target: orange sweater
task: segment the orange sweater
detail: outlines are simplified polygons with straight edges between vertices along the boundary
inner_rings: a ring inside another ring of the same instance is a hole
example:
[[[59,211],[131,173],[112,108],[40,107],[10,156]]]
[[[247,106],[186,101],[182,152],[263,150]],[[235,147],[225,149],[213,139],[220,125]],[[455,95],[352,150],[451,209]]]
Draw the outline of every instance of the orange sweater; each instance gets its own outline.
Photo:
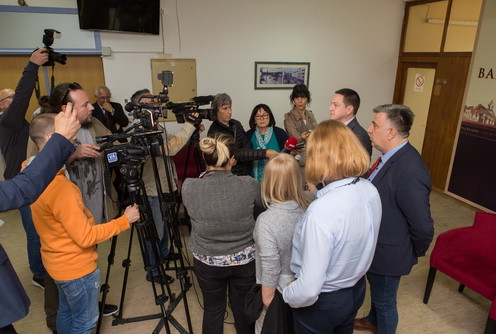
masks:
[[[36,202],[31,205],[33,220],[41,241],[41,252],[44,265],[51,277],[55,280],[71,280],[80,278],[94,271],[97,267],[98,252],[95,245],[129,228],[130,224],[126,216],[122,216],[107,223],[96,225],[93,217],[90,212],[85,206],[79,188],[65,177],[64,170],[60,170],[54,179],[48,186]]]

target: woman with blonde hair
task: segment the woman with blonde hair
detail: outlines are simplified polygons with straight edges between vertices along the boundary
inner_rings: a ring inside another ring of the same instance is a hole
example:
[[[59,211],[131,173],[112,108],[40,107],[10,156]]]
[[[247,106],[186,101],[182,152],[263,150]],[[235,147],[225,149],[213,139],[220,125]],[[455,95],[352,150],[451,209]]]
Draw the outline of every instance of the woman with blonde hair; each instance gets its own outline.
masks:
[[[253,237],[253,230],[255,225],[254,210],[262,206],[259,183],[249,176],[238,176],[231,173],[231,168],[236,164],[234,139],[227,134],[216,134],[213,138],[207,137],[200,140],[200,148],[207,170],[198,178],[186,179],[182,187],[182,200],[190,215],[192,229],[189,243],[194,259],[194,271],[203,294],[204,310],[202,331],[204,334],[211,333],[222,334],[224,317],[226,309],[227,290],[229,289],[229,299],[234,318],[236,333],[241,334],[252,334],[255,326],[248,323],[243,310],[245,296],[255,282],[255,247]]]
[[[269,160],[264,170],[261,187],[263,203],[268,209],[257,218],[254,234],[256,249],[256,271],[257,283],[261,284],[262,300],[264,308],[260,317],[256,323],[256,333],[278,333],[274,327],[277,323],[274,319],[283,317],[287,314],[290,320],[291,310],[283,301],[281,293],[284,287],[295,278],[290,269],[292,242],[295,226],[309,204],[311,199],[302,191],[302,178],[297,161],[289,154],[278,154],[277,156]],[[264,321],[266,310],[270,308],[278,308],[268,313],[267,321]],[[290,333],[289,328],[278,332]],[[271,304],[276,297],[276,304]],[[282,320],[283,325],[288,323]],[[292,327],[291,320],[288,324]]]
[[[368,154],[352,131],[341,122],[329,120],[319,124],[309,137],[307,148],[306,180],[313,185],[321,184],[322,188],[317,192],[317,199],[313,201],[296,227],[293,242],[291,269],[295,274],[296,280],[283,290],[283,298],[293,309],[295,333],[352,333],[354,318],[364,299],[365,293],[365,281],[364,276],[371,264],[375,250],[381,217],[381,202],[378,192],[370,182],[359,177],[367,171],[369,162]]]

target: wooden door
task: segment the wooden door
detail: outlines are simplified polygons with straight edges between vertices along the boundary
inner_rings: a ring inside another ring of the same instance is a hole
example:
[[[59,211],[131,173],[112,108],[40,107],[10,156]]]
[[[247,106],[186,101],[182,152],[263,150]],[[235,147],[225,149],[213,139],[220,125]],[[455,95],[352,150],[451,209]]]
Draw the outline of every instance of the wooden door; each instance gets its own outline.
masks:
[[[432,186],[441,191],[445,189],[454,144],[457,133],[458,121],[462,108],[463,100],[471,58],[470,54],[465,55],[445,55],[441,56],[436,75],[424,140],[424,147],[422,151],[422,156],[431,174]]]
[[[100,56],[68,56],[66,65],[56,64],[54,72],[51,67],[40,67],[38,74],[40,83],[40,91],[41,95],[47,95],[47,83],[50,88],[52,73],[53,75],[55,84],[66,82],[78,82],[85,90],[92,100],[94,95],[94,91],[97,86],[105,84],[102,60]],[[9,88],[15,89],[25,67],[29,60],[29,56],[4,56],[0,58],[0,73],[2,73],[0,80],[0,88]],[[34,93],[31,98],[29,107],[27,112],[26,119],[31,120],[32,114],[39,106]]]
[[[416,116],[411,135],[413,144],[421,154],[430,172],[433,187],[441,191],[445,188],[454,142],[456,135],[458,120],[461,109],[470,62],[471,54],[465,53],[445,54],[436,57],[411,57],[408,61],[399,63],[394,102],[411,106],[412,103],[423,105],[426,109],[412,109]],[[429,103],[425,105],[425,98],[408,94],[407,90],[412,90],[411,75],[412,71],[421,73],[424,68],[426,72],[430,69],[435,71],[432,87],[425,87],[424,91],[430,95]],[[423,138],[418,136],[423,133]],[[419,121],[419,111],[421,112]]]
[[[422,152],[426,127],[431,100],[432,92],[437,65],[436,63],[412,62],[400,63],[401,81],[401,94],[400,103],[409,107],[414,112],[415,116],[414,123],[410,132],[409,141],[419,152]]]

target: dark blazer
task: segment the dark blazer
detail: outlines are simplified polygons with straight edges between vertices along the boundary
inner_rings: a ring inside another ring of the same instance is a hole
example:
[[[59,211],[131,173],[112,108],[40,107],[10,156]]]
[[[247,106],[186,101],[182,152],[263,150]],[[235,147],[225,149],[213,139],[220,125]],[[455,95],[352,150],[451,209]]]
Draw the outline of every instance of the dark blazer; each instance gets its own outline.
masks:
[[[58,134],[54,134],[43,149],[27,168],[10,180],[0,182],[0,212],[28,205],[34,202],[52,180],[67,159],[75,150],[74,146],[66,139]],[[0,328],[4,327],[22,318],[27,315],[30,303],[29,299],[25,292],[3,247],[0,244],[0,297]]]
[[[372,155],[372,146],[369,134],[366,131],[359,123],[355,117],[351,122],[346,125],[353,131],[353,132],[358,138],[370,156]]]
[[[434,223],[431,217],[429,199],[431,188],[429,172],[420,155],[413,146],[408,143],[394,154],[379,171],[372,181],[380,194],[382,206],[382,218],[375,255],[369,272],[380,275],[393,276],[407,275],[411,270],[412,266],[417,263],[417,257],[424,256],[433,238],[434,230]]]
[[[238,163],[231,170],[234,175],[250,175],[251,166],[250,162],[254,160],[265,159],[266,150],[254,150],[249,139],[240,122],[232,118],[229,122],[229,126],[226,126],[216,120],[212,123],[208,131],[208,136],[212,137],[217,133],[222,133],[230,135],[234,138],[236,150],[235,157]]]
[[[92,116],[96,118],[110,130],[113,134],[122,132],[124,127],[125,127],[129,124],[129,120],[125,114],[122,107],[119,103],[114,102],[110,102],[114,111],[114,115],[109,115],[108,122],[104,112],[96,102],[93,105],[94,109],[92,112]],[[116,129],[116,122],[121,126],[119,130]]]

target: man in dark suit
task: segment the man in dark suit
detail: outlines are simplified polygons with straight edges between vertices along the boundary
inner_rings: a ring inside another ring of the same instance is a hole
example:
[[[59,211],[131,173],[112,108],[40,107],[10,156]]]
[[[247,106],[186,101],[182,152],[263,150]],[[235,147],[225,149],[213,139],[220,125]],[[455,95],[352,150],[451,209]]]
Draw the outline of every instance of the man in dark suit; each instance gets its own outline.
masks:
[[[93,105],[94,109],[92,112],[92,116],[96,118],[110,130],[114,134],[122,132],[124,127],[128,125],[129,121],[122,108],[121,104],[115,102],[111,102],[111,93],[109,89],[105,86],[98,86],[95,91],[96,102]]]
[[[360,98],[356,91],[348,88],[344,88],[336,91],[331,101],[331,104],[329,108],[330,114],[330,119],[340,121],[349,127],[358,138],[370,156],[372,155],[372,146],[369,135],[366,131],[358,122],[356,118],[356,115],[360,105]]]
[[[368,129],[373,146],[382,153],[378,164],[374,164],[369,173],[368,178],[376,187],[381,197],[382,207],[382,217],[378,240],[373,261],[367,275],[370,286],[372,306],[368,316],[355,321],[355,330],[366,330],[383,334],[395,333],[398,321],[396,298],[401,276],[409,274],[418,257],[424,256],[433,238],[434,224],[431,216],[429,199],[431,188],[429,172],[420,155],[408,141],[409,132],[413,123],[414,114],[406,105],[381,105],[374,109],[375,117]]]

